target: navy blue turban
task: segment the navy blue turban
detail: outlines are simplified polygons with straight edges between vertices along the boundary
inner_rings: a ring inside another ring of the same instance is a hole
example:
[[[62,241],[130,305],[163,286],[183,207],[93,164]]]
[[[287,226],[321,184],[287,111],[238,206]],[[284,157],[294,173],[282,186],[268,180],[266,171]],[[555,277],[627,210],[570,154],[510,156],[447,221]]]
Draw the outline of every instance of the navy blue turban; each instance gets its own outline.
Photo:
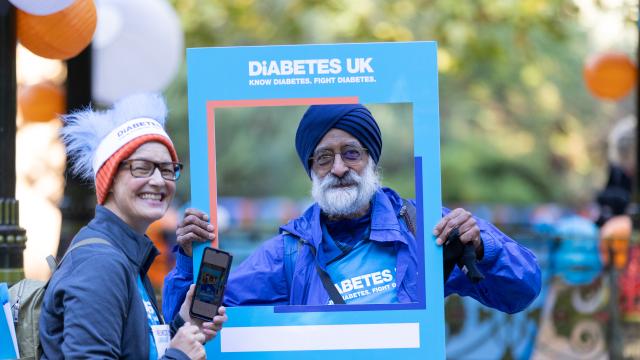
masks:
[[[310,106],[303,116],[298,127],[295,140],[296,150],[306,171],[310,176],[311,158],[316,147],[323,137],[333,128],[341,129],[355,137],[366,149],[376,164],[378,163],[382,149],[382,143],[381,132],[375,120],[369,110],[361,104],[342,104],[338,105],[316,105]]]

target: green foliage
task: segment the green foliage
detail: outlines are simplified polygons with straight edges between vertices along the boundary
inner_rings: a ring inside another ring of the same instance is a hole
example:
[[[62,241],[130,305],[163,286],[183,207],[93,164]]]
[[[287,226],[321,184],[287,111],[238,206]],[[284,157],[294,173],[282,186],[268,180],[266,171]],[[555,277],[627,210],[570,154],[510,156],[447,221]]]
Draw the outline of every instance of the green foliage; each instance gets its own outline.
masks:
[[[588,53],[586,35],[578,20],[579,12],[573,1],[551,0],[489,0],[467,1],[432,0],[364,1],[240,0],[171,0],[180,15],[185,30],[187,47],[348,42],[438,40],[439,52],[443,200],[451,201],[513,202],[524,203],[591,199],[595,188],[601,187],[604,168],[602,145],[603,135],[617,110],[615,106],[598,102],[587,94],[582,79],[582,65]],[[248,179],[261,178],[267,184],[285,184],[294,194],[308,194],[309,182],[293,152],[293,124],[302,113],[300,109],[289,110],[281,116],[294,122],[281,127],[265,128],[257,121],[255,113],[228,115],[242,130],[226,130],[217,127],[217,137],[225,141],[224,149],[238,156],[235,160],[220,159],[233,171],[223,174],[221,191],[230,194],[263,189],[248,185]],[[180,153],[187,160],[186,80],[183,68],[177,79],[167,91],[171,112],[170,128]],[[394,155],[403,138],[385,134],[383,164],[385,184],[398,188],[404,193],[413,191],[412,161],[403,162]],[[180,184],[179,193],[184,199],[188,198],[188,178]],[[269,160],[257,160],[253,145],[259,145]],[[264,117],[275,116],[259,111]]]
[[[301,164],[295,150],[294,141],[297,125],[307,107],[262,107],[252,108],[219,109],[216,118],[216,145],[218,185],[218,193],[224,196],[246,196],[259,197],[263,196],[304,197],[309,195],[310,181]],[[390,145],[384,147],[382,160],[380,164],[384,171],[385,184],[393,187],[406,196],[414,196],[413,174],[411,110],[410,106],[401,104],[385,105],[369,104],[370,108],[380,125],[383,136]]]

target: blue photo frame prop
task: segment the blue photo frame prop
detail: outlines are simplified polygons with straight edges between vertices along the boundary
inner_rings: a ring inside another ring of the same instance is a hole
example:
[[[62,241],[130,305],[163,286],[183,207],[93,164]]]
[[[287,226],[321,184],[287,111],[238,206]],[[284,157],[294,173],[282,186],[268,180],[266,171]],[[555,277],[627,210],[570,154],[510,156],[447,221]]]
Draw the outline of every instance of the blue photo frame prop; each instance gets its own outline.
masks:
[[[419,303],[380,305],[275,306],[256,306],[228,308],[229,320],[219,335],[207,344],[207,354],[216,359],[297,359],[301,357],[343,359],[387,359],[392,356],[408,358],[445,358],[444,298],[441,248],[436,245],[430,231],[441,217],[441,203],[439,125],[437,64],[437,47],[435,42],[406,42],[402,43],[380,43],[202,48],[187,49],[191,188],[193,207],[208,210],[214,223],[216,219],[217,194],[215,152],[215,115],[218,108],[266,106],[285,106],[340,103],[411,103],[413,112],[415,184],[418,224],[417,242],[424,257],[418,261],[423,269],[418,291],[422,299]],[[194,273],[198,272],[204,245],[194,248]]]

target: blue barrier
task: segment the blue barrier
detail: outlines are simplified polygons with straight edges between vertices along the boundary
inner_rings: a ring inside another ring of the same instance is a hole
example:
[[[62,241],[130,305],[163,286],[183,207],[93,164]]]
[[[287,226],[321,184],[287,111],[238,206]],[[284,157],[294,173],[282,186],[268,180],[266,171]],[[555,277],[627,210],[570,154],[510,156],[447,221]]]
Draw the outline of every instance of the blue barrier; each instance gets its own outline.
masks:
[[[572,216],[560,220],[555,227],[555,235],[559,240],[559,244],[553,253],[553,266],[555,270],[568,284],[577,286],[592,283],[595,278],[602,272],[602,265],[598,248],[599,238],[599,230],[593,222],[578,216]]]

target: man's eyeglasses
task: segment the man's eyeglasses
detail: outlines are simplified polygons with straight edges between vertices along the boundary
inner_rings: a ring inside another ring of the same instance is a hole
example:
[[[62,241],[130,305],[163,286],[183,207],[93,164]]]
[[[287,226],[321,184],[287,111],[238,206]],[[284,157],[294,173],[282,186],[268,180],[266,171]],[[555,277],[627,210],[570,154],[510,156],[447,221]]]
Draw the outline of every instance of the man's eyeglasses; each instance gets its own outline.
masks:
[[[356,146],[345,146],[339,154],[342,160],[347,166],[352,166],[360,164],[367,149]],[[313,161],[313,166],[320,170],[325,170],[332,167],[336,154],[334,151],[326,149],[318,151],[309,159]]]
[[[176,162],[168,162],[158,163],[147,160],[139,159],[132,159],[128,160],[124,160],[121,164],[128,167],[132,176],[138,178],[144,178],[152,176],[156,168],[159,170],[162,178],[171,181],[176,181],[180,176],[183,164]]]

